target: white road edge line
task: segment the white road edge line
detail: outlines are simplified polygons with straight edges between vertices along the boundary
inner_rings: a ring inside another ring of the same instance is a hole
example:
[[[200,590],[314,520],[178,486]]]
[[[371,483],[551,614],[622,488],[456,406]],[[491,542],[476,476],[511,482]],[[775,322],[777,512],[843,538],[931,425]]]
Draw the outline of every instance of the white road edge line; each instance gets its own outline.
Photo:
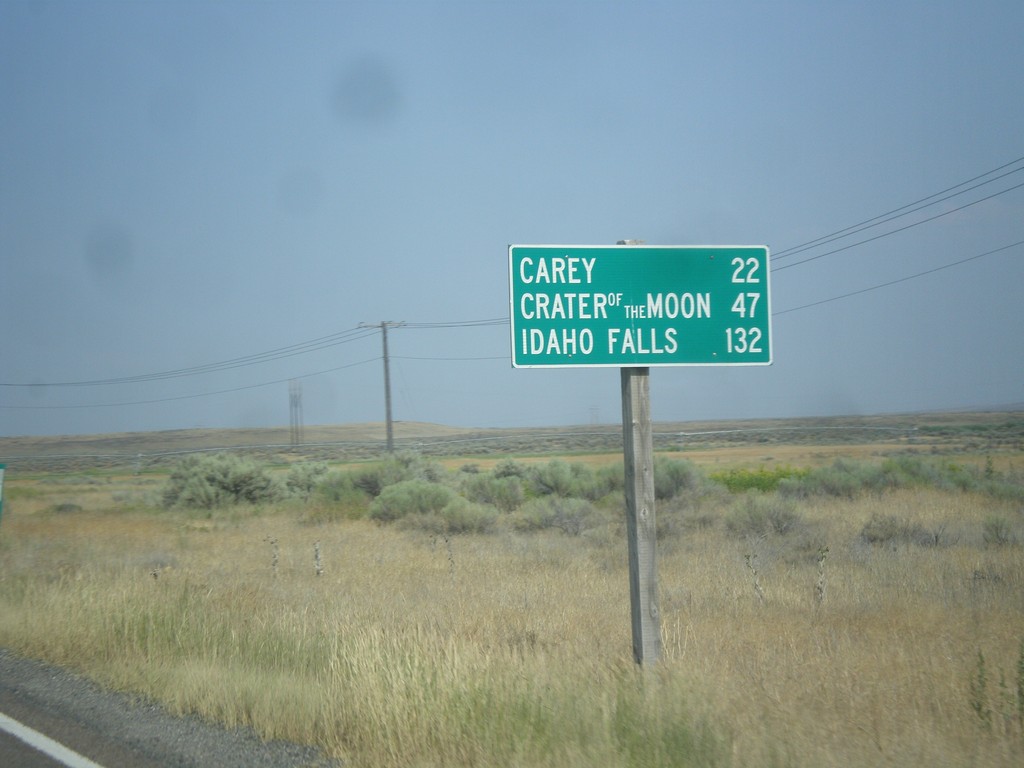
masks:
[[[56,760],[69,768],[104,768],[98,764],[40,733],[1,713],[0,714],[0,728],[30,746]]]

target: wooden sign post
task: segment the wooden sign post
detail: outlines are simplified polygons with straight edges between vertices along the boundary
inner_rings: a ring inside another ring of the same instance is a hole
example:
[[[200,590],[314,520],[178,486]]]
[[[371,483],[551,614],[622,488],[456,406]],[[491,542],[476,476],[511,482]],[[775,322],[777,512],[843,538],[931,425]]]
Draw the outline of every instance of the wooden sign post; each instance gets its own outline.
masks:
[[[661,653],[660,616],[658,602],[658,577],[657,572],[653,442],[650,403],[649,368],[623,367],[621,371],[625,476],[625,488],[633,655],[636,663],[642,666],[657,662]]]

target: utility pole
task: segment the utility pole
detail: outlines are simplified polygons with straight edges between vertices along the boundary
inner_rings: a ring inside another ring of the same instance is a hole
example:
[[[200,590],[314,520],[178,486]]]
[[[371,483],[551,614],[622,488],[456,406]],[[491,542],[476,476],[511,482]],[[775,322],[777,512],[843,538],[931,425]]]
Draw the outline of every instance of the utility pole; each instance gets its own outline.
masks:
[[[302,393],[301,384],[301,380],[290,380],[289,385],[290,429],[290,442],[293,447],[300,445],[303,441]]]
[[[372,328],[380,327],[382,337],[382,344],[384,379],[385,412],[386,432],[386,449],[388,453],[393,453],[393,429],[391,396],[388,342],[388,327],[401,327],[405,322],[382,321],[375,324],[360,323],[359,327]]]

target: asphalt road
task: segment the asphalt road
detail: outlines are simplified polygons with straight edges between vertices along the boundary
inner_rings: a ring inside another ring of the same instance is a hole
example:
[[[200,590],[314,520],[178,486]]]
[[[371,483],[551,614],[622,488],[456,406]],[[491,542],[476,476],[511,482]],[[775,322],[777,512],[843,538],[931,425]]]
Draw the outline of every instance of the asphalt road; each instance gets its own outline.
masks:
[[[18,739],[4,732],[0,732],[0,764],[12,768],[67,768],[64,764],[58,762],[37,751]]]
[[[10,726],[0,728],[0,765],[22,768],[63,768],[88,764],[81,761],[55,758],[33,746],[38,743],[31,731],[104,768],[128,767],[135,768],[161,768],[160,763],[152,761],[143,754],[125,747],[111,734],[104,733],[94,727],[78,722],[66,712],[55,711],[44,702],[19,690],[18,682],[11,682],[4,673],[0,678],[0,713],[15,721],[14,725],[30,729],[27,740],[23,740],[25,735],[16,730],[12,736]],[[3,662],[0,660],[0,668],[6,673]]]
[[[86,680],[58,668],[21,658],[0,648],[0,713],[104,768],[316,768],[336,766],[311,747],[280,742],[265,742],[249,729],[224,729],[192,717],[174,717],[150,702],[103,690]],[[70,764],[46,756],[0,728],[0,766],[15,768],[65,768]]]
[[[32,748],[25,743],[5,732],[0,732],[0,765],[9,766],[13,768],[66,768],[65,764],[52,759],[45,754]]]

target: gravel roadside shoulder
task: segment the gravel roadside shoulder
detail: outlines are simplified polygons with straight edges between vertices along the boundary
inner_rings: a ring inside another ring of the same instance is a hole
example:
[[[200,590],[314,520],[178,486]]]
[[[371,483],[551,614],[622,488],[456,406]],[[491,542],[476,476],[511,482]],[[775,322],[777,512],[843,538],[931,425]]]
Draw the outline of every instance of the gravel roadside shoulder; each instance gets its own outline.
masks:
[[[331,768],[341,764],[325,757],[312,747],[282,742],[265,742],[249,728],[225,729],[205,722],[196,717],[175,717],[153,703],[136,697],[104,690],[87,679],[50,665],[20,657],[0,648],[0,691],[4,698],[20,702],[44,713],[49,720],[66,722],[75,729],[88,731],[144,758],[146,762],[167,768],[318,768]]]

